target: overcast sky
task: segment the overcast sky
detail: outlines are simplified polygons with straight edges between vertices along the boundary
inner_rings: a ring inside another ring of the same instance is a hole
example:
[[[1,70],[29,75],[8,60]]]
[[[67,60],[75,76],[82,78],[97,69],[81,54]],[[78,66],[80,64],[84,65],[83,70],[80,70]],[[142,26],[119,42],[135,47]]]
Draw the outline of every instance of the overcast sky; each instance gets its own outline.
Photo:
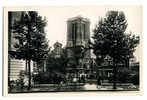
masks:
[[[107,11],[115,10],[116,11],[123,11],[125,14],[127,20],[128,26],[126,32],[130,32],[131,30],[132,34],[134,34],[138,35],[142,34],[142,10],[141,6],[53,6],[49,7],[37,8],[35,9],[38,10],[40,15],[43,16],[45,16],[48,23],[48,24],[46,27],[46,29],[47,37],[49,41],[49,45],[51,46],[57,41],[63,44],[64,47],[66,45],[67,33],[67,23],[66,23],[68,19],[73,17],[80,16],[85,17],[83,18],[88,18],[90,21],[90,32],[91,37],[93,33],[92,31],[99,20],[101,18],[105,17]],[[139,59],[139,50],[138,47],[134,55],[138,55],[137,57],[137,61]]]

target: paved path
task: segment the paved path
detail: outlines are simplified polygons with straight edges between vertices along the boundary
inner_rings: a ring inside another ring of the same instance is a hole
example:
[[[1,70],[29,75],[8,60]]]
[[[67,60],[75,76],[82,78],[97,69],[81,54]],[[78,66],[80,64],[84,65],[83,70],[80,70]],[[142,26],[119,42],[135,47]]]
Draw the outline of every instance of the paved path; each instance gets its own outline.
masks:
[[[61,85],[57,86],[46,86],[36,87],[30,88],[32,89],[28,91],[27,88],[22,89],[24,90],[15,88],[10,92],[14,93],[19,92],[56,92],[60,91],[58,92],[63,91],[74,91],[72,92],[77,91],[85,91],[89,90],[87,91],[93,90],[94,91],[99,90],[97,91],[101,90],[99,91],[103,90],[101,91],[105,90],[103,91],[109,90],[113,90],[113,86],[112,85],[106,86],[98,86],[94,84],[86,84],[82,86],[64,86],[66,85],[60,86]],[[121,90],[119,91],[124,90],[138,90],[138,88],[134,89],[129,89],[125,87],[126,88],[119,86],[117,86],[117,90]]]

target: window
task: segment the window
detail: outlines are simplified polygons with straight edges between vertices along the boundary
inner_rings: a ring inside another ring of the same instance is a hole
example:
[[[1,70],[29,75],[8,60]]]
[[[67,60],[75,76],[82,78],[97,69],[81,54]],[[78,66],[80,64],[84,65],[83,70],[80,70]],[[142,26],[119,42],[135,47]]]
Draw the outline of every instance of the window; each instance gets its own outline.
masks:
[[[75,23],[75,34],[74,32],[75,36],[75,41],[77,38],[77,23]]]
[[[83,29],[84,35],[84,39],[86,39],[86,26],[87,25],[83,24]]]
[[[75,24],[72,24],[72,40],[74,40],[74,36],[75,30]]]
[[[77,23],[73,23],[72,26],[72,39],[75,40],[76,40],[77,36],[77,30],[78,26],[77,28]]]

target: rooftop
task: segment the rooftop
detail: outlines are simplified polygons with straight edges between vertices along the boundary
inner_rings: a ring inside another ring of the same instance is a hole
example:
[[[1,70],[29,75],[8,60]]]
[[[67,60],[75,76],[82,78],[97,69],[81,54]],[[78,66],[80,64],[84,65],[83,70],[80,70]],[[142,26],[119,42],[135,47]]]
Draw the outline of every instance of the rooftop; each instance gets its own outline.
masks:
[[[67,21],[71,21],[80,20],[88,22],[89,22],[91,21],[87,18],[85,18],[79,15],[80,16],[73,17],[68,19]]]

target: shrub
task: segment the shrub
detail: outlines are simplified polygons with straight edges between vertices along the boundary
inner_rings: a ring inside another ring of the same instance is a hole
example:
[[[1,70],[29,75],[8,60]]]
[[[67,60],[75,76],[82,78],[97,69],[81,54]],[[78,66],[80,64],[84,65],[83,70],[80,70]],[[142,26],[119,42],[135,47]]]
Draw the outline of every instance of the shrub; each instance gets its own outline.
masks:
[[[28,77],[27,73],[23,70],[21,70],[19,74],[19,78],[17,82],[17,83],[20,88],[24,88],[24,87],[28,81]]]
[[[133,84],[135,85],[139,85],[139,72],[134,72],[134,76],[133,74],[131,78]]]
[[[122,83],[128,83],[132,82],[131,77],[131,75],[132,71],[127,68],[119,68],[117,74],[117,81],[118,81]]]

